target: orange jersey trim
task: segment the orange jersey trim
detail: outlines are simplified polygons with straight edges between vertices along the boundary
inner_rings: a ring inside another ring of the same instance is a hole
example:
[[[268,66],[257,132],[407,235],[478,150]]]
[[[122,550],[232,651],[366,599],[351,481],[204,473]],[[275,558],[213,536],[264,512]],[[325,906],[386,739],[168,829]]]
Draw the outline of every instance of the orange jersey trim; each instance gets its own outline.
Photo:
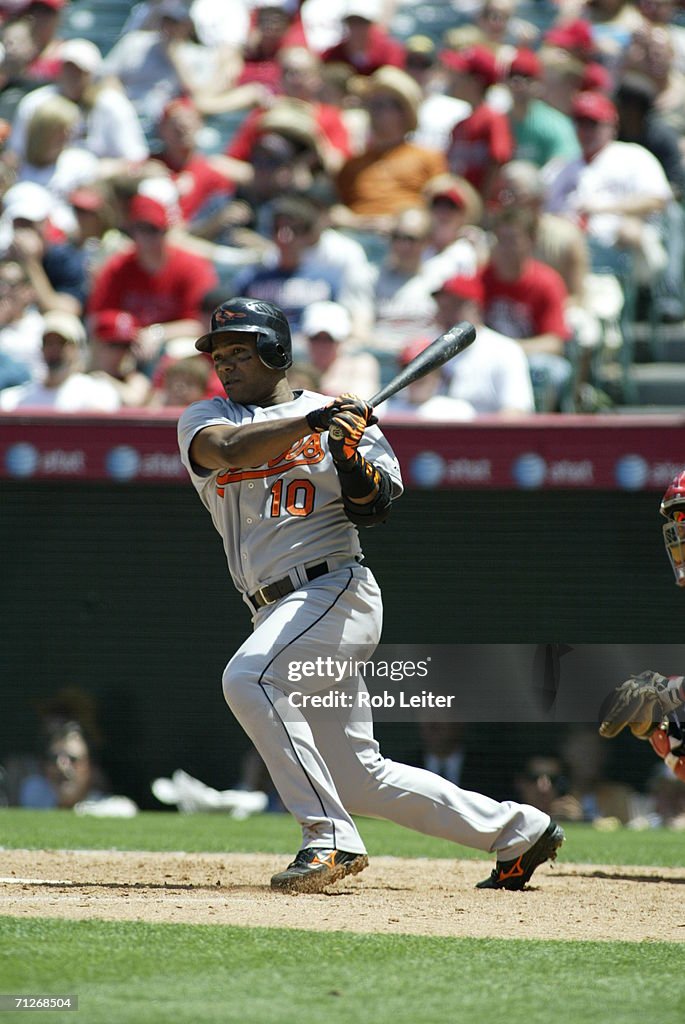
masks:
[[[314,434],[298,441],[283,453],[277,456],[264,466],[251,469],[230,468],[218,474],[216,481],[217,492],[220,497],[224,497],[224,490],[227,485],[253,479],[263,479],[280,475],[287,470],[300,466],[317,464],[323,460],[325,454],[318,434]]]

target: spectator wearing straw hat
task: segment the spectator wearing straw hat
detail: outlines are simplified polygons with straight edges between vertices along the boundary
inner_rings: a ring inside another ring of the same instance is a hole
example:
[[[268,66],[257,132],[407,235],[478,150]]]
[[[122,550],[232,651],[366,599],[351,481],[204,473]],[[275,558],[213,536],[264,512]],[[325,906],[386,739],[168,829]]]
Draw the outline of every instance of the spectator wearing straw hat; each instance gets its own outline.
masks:
[[[385,66],[370,76],[364,91],[370,120],[370,141],[366,150],[344,164],[337,178],[337,187],[342,206],[335,211],[336,222],[341,226],[386,230],[392,226],[392,217],[405,208],[421,204],[423,190],[429,180],[447,169],[444,154],[419,146],[408,140],[407,135],[416,130],[418,110],[422,99],[421,89],[407,73],[395,67]]]

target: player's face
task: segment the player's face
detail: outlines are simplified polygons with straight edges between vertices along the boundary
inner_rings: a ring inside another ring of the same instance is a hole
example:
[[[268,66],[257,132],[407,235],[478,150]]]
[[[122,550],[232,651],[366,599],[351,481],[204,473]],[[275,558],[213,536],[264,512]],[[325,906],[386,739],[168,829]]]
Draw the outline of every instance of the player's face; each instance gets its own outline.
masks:
[[[221,335],[219,340],[214,342],[212,356],[215,370],[228,397],[236,403],[250,405],[270,405],[277,384],[283,377],[283,373],[269,368],[263,364],[257,353],[256,342],[252,336],[243,332],[230,331]]]
[[[675,516],[684,518],[673,518],[666,523],[663,528],[664,541],[667,553],[674,572],[676,583],[679,587],[685,587],[685,512],[676,512]]]

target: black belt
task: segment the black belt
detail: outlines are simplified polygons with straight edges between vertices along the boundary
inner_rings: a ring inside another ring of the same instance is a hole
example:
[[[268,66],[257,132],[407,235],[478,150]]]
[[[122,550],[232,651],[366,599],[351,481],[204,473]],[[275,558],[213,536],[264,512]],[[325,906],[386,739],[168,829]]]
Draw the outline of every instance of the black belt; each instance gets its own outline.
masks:
[[[299,589],[300,584],[294,584],[289,575],[279,580],[260,588],[247,598],[256,610],[273,603],[279,599]],[[303,569],[307,579],[311,581],[328,573],[330,569],[328,563],[324,561]]]

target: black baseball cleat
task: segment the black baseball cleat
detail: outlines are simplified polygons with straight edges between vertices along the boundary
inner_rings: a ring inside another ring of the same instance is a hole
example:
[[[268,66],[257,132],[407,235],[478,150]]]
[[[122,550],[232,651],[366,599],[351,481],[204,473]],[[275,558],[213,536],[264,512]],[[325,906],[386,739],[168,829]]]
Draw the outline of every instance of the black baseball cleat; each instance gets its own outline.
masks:
[[[283,871],[273,876],[271,880],[271,888],[279,891],[299,893],[318,893],[331,884],[349,875],[358,873],[368,866],[368,856],[364,854],[346,852],[334,849],[314,848],[305,848],[298,852],[293,862]]]
[[[551,821],[546,830],[530,849],[515,859],[508,861],[497,861],[495,867],[487,878],[477,884],[475,888],[505,889],[514,891],[523,889],[532,876],[537,867],[549,860],[555,860],[559,848],[565,840],[565,834],[562,828]]]

